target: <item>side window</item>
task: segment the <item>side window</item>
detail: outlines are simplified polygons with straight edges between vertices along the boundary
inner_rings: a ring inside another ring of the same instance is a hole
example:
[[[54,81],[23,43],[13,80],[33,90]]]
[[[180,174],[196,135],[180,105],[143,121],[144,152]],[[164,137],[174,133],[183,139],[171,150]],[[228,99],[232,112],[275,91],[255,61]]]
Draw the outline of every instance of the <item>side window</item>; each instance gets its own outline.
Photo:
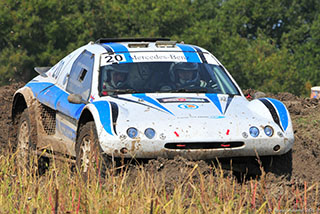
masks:
[[[70,74],[68,80],[68,82],[66,90],[71,93],[78,94],[80,94],[84,100],[88,100],[90,94],[92,78],[93,68],[94,58],[94,54],[91,53],[86,50],[85,51],[80,54],[80,55],[75,61],[72,66]]]

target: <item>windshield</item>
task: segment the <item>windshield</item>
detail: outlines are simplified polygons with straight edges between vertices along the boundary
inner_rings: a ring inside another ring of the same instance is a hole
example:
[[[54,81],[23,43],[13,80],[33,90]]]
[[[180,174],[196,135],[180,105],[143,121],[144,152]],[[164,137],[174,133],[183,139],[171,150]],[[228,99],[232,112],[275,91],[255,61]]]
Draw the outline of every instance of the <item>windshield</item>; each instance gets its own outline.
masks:
[[[211,93],[226,94],[239,95],[239,91],[230,79],[221,66],[217,65],[201,63],[179,62],[141,62],[137,63],[133,63],[111,64],[100,67],[100,79],[99,88],[101,96],[130,93],[172,93],[176,92],[183,93]]]

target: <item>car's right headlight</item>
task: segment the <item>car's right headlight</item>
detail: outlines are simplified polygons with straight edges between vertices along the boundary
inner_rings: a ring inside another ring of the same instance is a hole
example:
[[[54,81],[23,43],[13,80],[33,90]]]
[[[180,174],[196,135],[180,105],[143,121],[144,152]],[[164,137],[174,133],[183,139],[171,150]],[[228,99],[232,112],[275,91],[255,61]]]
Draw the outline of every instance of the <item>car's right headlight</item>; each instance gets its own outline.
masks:
[[[253,126],[251,128],[250,126],[249,132],[252,137],[257,137],[259,134],[259,129],[257,127]]]

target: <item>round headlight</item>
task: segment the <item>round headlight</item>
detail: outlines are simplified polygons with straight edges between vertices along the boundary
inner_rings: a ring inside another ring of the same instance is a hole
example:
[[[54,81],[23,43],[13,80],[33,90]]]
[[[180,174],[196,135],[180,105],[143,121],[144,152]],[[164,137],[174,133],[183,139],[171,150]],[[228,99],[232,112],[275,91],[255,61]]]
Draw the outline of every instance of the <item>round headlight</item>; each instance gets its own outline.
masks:
[[[252,137],[257,137],[259,134],[259,129],[257,127],[253,126],[251,128],[250,126],[249,132]]]
[[[147,128],[144,133],[146,136],[146,137],[150,139],[154,138],[155,134],[155,130],[151,128]]]
[[[132,128],[128,128],[127,131],[127,135],[131,138],[136,138],[138,134],[138,130],[136,128],[130,127]]]
[[[274,132],[273,133],[273,128],[269,126],[266,126],[264,129],[265,134],[270,137],[272,136]]]

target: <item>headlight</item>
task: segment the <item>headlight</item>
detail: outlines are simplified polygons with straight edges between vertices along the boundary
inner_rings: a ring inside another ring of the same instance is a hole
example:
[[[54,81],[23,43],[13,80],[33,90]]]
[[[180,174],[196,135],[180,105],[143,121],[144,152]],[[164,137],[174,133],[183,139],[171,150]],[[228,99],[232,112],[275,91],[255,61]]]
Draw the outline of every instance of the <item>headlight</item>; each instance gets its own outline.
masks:
[[[272,127],[268,126],[265,126],[264,131],[267,136],[271,137],[272,136],[274,132]]]
[[[154,138],[155,134],[155,130],[151,128],[147,128],[144,133],[146,136],[146,137],[150,139]]]
[[[132,128],[128,128],[127,131],[127,135],[131,138],[136,138],[138,134],[138,130],[136,128],[130,127]]]
[[[253,126],[251,128],[250,126],[249,132],[252,137],[257,137],[259,134],[259,129],[257,127]]]

